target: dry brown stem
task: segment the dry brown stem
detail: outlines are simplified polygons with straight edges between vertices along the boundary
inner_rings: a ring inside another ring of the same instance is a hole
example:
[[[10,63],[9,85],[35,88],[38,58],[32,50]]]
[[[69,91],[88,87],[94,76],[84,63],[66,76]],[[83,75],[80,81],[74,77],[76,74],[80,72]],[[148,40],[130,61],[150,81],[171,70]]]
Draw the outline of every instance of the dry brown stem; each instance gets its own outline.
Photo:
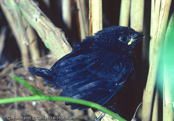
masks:
[[[91,36],[95,34],[93,33],[95,33],[103,28],[102,17],[102,0],[90,0],[89,3],[89,18],[90,34]]]

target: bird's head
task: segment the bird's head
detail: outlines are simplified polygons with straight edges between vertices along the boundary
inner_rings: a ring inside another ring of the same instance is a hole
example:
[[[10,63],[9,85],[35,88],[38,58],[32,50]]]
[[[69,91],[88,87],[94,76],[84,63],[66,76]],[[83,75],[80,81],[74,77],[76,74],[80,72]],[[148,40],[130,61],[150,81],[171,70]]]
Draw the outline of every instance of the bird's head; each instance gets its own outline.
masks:
[[[109,51],[114,51],[122,53],[131,53],[132,49],[135,47],[136,43],[140,41],[142,39],[143,35],[128,27],[116,26],[112,26],[107,28],[106,28],[100,31],[95,34],[95,40],[102,49],[111,50]]]

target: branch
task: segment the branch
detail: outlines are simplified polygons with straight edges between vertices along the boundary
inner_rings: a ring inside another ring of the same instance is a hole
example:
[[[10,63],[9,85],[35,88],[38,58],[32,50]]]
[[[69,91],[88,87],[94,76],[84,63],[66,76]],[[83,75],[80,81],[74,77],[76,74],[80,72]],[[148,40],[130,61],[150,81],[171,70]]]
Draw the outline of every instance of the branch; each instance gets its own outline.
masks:
[[[33,1],[27,0],[18,0],[18,4],[16,1],[15,3],[16,5],[19,9],[25,18],[28,22],[36,31],[41,38],[44,43],[46,46],[48,48],[55,54],[57,58],[60,58],[69,53],[72,49],[65,37],[65,36],[61,29],[57,28],[45,15],[40,9]],[[13,7],[11,5],[12,0],[4,0],[5,5],[9,8]]]

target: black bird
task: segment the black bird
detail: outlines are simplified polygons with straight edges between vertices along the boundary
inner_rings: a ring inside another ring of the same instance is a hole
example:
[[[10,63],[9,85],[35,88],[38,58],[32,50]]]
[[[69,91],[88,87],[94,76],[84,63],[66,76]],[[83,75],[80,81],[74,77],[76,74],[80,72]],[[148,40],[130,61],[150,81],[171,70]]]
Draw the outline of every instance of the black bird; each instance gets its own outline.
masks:
[[[34,75],[40,76],[49,84],[57,89],[63,89],[60,95],[61,96],[76,98],[91,101],[97,103],[101,105],[105,105],[116,93],[119,90],[123,87],[124,83],[134,77],[134,68],[135,64],[134,61],[136,58],[132,50],[135,46],[138,41],[142,39],[143,35],[139,33],[128,27],[115,26],[111,26],[100,31],[95,34],[95,36],[90,36],[83,40],[83,42],[76,44],[72,52],[66,55],[59,60],[49,69],[30,67],[28,68],[30,73]],[[71,105],[71,109],[75,109],[84,110],[90,108],[85,106],[66,102],[67,105]]]

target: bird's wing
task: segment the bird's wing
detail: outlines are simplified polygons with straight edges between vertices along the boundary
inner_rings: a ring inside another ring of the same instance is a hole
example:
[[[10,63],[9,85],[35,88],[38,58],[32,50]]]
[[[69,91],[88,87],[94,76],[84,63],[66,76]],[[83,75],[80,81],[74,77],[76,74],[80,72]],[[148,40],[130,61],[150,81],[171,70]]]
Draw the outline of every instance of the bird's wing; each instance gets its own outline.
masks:
[[[128,71],[131,71],[131,66],[132,65],[128,64],[127,65],[122,62],[125,59],[120,59],[119,55],[115,56],[110,53],[111,54],[105,53],[105,54],[98,52],[92,52],[94,53],[86,54],[88,55],[83,54],[68,58],[56,65],[52,71],[56,72],[53,79],[55,83],[57,89],[63,88],[64,89],[61,94],[61,96],[63,96],[77,98],[83,99],[91,101],[98,103],[102,105],[106,103],[123,85],[129,73]],[[85,107],[83,106],[73,105],[72,108],[74,109],[78,108],[79,109],[85,109]],[[66,104],[70,104],[72,103],[68,103]]]
[[[86,100],[97,103],[101,105],[103,105],[111,99],[115,93],[111,93],[113,92],[108,90],[109,89],[100,88],[96,88],[96,89],[85,91],[87,92],[82,92],[77,94],[72,97],[73,98],[81,99]],[[65,104],[67,105],[71,105],[71,109],[74,109],[85,110],[90,107],[80,105],[78,104],[70,103],[66,102]]]

